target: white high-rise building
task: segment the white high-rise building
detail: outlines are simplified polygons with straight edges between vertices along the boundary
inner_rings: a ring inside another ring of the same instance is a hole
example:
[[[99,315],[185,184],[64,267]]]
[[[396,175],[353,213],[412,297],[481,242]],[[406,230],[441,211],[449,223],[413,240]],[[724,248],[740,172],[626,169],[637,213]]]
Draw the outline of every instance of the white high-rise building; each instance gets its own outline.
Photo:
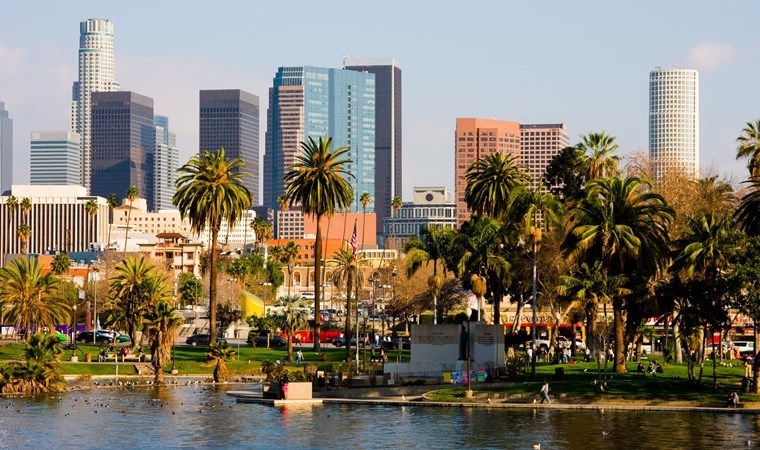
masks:
[[[175,133],[169,131],[168,116],[154,116],[155,136],[155,145],[153,157],[153,200],[154,210],[158,210],[177,209],[172,203],[172,198],[176,190],[175,184],[177,177],[177,170],[179,167],[179,152],[176,142],[176,137]]]
[[[650,72],[649,81],[649,154],[653,165],[655,177],[660,178],[670,169],[680,170],[696,178],[699,174],[699,85],[698,72],[692,69],[670,68],[662,68],[658,67]]]
[[[31,136],[30,177],[30,185],[80,185],[81,180],[80,163],[80,138],[77,133],[64,131],[32,131]]]
[[[5,193],[11,190],[13,171],[12,165],[13,147],[13,121],[10,117],[9,113],[5,108],[5,103],[0,101],[0,195],[5,195]]]
[[[89,192],[91,185],[91,92],[104,92],[119,91],[119,85],[114,80],[113,23],[106,19],[88,19],[80,23],[79,67],[78,80],[74,82],[72,92],[71,117],[71,130],[80,135],[81,160],[81,183]]]

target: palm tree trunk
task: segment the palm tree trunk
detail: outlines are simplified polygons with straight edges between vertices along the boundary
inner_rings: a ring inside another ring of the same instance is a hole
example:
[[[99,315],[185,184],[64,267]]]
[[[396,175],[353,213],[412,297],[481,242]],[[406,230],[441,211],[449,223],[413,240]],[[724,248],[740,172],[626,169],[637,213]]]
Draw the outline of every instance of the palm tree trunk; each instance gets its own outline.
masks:
[[[585,309],[586,313],[586,330],[587,342],[593,355],[596,355],[598,350],[596,334],[596,322],[598,314],[598,303],[594,300],[590,300],[586,305]]]
[[[620,374],[628,373],[625,364],[625,342],[624,338],[625,330],[625,320],[623,314],[623,310],[622,299],[616,298],[613,301],[614,330],[615,338],[615,346],[614,365],[613,370]]]
[[[126,254],[127,250],[128,233],[131,216],[132,207],[132,203],[130,200],[130,208],[128,212],[127,222],[125,232],[125,245],[123,254]]]
[[[315,327],[313,351],[320,352],[321,316],[320,312],[321,292],[321,262],[320,257],[322,253],[321,230],[321,214],[316,214],[316,234],[314,254],[315,268]]]
[[[350,274],[348,274],[346,284],[346,313],[345,328],[344,332],[346,347],[346,352],[345,358],[346,362],[350,362],[350,352],[351,346],[350,342],[351,324],[351,313],[350,315],[351,307],[351,294],[353,282],[352,278]],[[357,345],[358,347],[358,340]]]
[[[522,314],[524,307],[524,296],[521,291],[517,304],[515,316],[513,322],[511,334],[515,335],[519,332],[521,325],[521,320]]]
[[[212,226],[210,247],[209,288],[209,305],[208,309],[209,317],[209,329],[210,343],[215,343],[217,330],[216,321],[216,313],[217,265],[217,258],[216,245],[219,231],[217,226]]]

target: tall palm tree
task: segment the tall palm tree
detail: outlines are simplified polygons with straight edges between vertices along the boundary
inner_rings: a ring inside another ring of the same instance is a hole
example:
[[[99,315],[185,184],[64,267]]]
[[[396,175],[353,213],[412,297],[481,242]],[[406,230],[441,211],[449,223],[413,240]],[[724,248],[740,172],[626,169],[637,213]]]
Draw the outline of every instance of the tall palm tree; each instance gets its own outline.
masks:
[[[216,341],[217,281],[217,262],[218,256],[216,248],[222,220],[226,221],[229,227],[233,227],[240,219],[244,211],[251,203],[251,194],[242,182],[244,172],[240,171],[245,167],[245,162],[238,158],[227,160],[223,148],[215,152],[204,151],[194,156],[178,171],[180,175],[176,182],[177,191],[173,197],[173,204],[177,206],[183,219],[189,219],[192,230],[198,235],[208,228],[211,234],[209,254],[209,330],[212,342]]]
[[[154,377],[155,384],[163,384],[164,380],[164,374],[163,367],[169,362],[171,355],[171,350],[178,331],[184,320],[168,302],[164,301],[160,301],[154,305],[152,309],[145,315],[145,326],[150,336],[149,340],[151,353],[151,363],[154,370],[155,379]]]
[[[277,241],[278,239],[277,245],[280,246],[280,239],[282,233],[280,227],[281,224],[279,223],[282,216],[282,211],[283,211],[290,207],[290,204],[284,195],[280,195],[277,199],[278,204],[279,208],[275,217],[275,224],[277,231]]]
[[[136,186],[133,185],[128,187],[125,197],[129,202],[129,207],[125,232],[125,237],[124,254],[126,254],[127,248],[128,237],[129,225],[130,227],[131,214],[134,200],[136,200],[139,194]]]
[[[322,278],[320,259],[322,252],[321,220],[323,216],[332,216],[336,211],[347,207],[353,197],[353,189],[346,179],[353,177],[346,167],[352,161],[345,156],[348,150],[345,146],[331,151],[332,138],[325,136],[316,141],[310,136],[306,142],[301,142],[302,153],[296,157],[296,162],[283,179],[287,185],[283,195],[288,204],[299,204],[304,214],[315,216],[316,231],[314,255],[315,267],[315,331],[314,350],[319,352],[321,323],[320,310]]]
[[[109,218],[108,237],[107,248],[111,245],[110,239],[111,235],[111,230],[112,224],[114,220],[113,213],[114,208],[118,206],[119,202],[118,197],[112,193],[107,196],[106,201],[107,205],[109,209]]]
[[[57,295],[57,279],[51,274],[44,274],[36,259],[27,257],[18,257],[0,269],[0,322],[13,324],[16,331],[22,330],[24,334],[24,339],[28,340],[33,326],[44,327],[53,330],[57,324],[68,323],[70,316],[70,307],[62,297]]]
[[[619,147],[615,142],[615,137],[609,135],[604,132],[593,132],[581,137],[581,141],[576,147],[584,152],[586,160],[586,180],[591,180],[597,178],[616,176],[619,172],[619,167],[620,157],[613,154]]]
[[[742,131],[741,135],[737,138],[738,144],[736,159],[742,159],[747,158],[749,161],[747,166],[751,177],[756,177],[760,176],[760,120],[753,122],[747,122],[745,127]]]
[[[636,272],[643,276],[648,276],[663,268],[667,260],[669,242],[668,228],[674,217],[674,212],[660,195],[651,191],[651,183],[636,177],[624,178],[596,178],[587,183],[586,194],[570,211],[568,230],[562,246],[571,260],[582,262],[601,261],[605,276],[616,276]],[[625,304],[623,295],[617,295],[612,298],[614,319],[615,341],[615,370],[619,373],[625,373],[624,310]]]
[[[360,196],[359,200],[362,206],[363,214],[362,237],[362,244],[361,249],[364,250],[365,235],[366,225],[366,214],[368,205],[371,203],[371,197],[369,193],[365,191]]]
[[[350,355],[351,343],[349,337],[351,334],[351,316],[350,312],[352,308],[351,296],[354,291],[354,283],[359,276],[359,283],[361,283],[361,273],[358,269],[358,264],[361,260],[355,260],[351,249],[345,248],[340,248],[333,256],[333,260],[336,265],[332,274],[332,284],[339,289],[345,285],[346,297],[346,313],[344,331],[346,338],[346,361],[350,361]]]
[[[749,235],[754,236],[760,235],[760,177],[752,177],[746,182],[750,185],[746,194],[742,198],[734,216],[739,228]]]
[[[391,231],[391,235],[392,237],[390,246],[392,247],[396,246],[395,237],[395,222],[397,217],[397,213],[401,208],[403,204],[401,198],[398,196],[394,196],[391,201],[392,218]]]
[[[27,254],[27,246],[30,239],[32,235],[32,229],[27,223],[23,223],[17,227],[17,236],[20,242],[20,249],[22,254]]]
[[[213,373],[214,383],[225,383],[228,375],[228,372],[225,361],[231,359],[237,352],[225,341],[218,342],[212,342],[209,347],[207,354],[208,363],[216,363]]]
[[[433,273],[428,283],[433,295],[434,324],[437,324],[438,311],[437,308],[437,297],[446,272],[444,258],[453,239],[454,234],[451,229],[440,226],[434,226],[425,227],[420,230],[419,237],[412,237],[406,244],[404,251],[407,255],[406,262],[409,276],[413,275],[422,265],[432,262],[433,266]],[[438,274],[438,267],[440,261],[444,273],[443,277]]]
[[[705,212],[694,218],[690,219],[682,237],[675,243],[680,252],[674,263],[675,267],[685,270],[688,276],[706,280],[708,282],[714,282],[720,272],[727,267],[733,238],[733,226],[728,216],[720,216],[710,212]]]
[[[28,197],[24,197],[21,201],[19,205],[21,210],[25,217],[25,222],[29,224],[29,218],[28,216],[31,211],[32,207],[32,202],[30,198]]]
[[[266,260],[267,254],[266,248],[268,240],[272,238],[272,228],[270,224],[263,218],[257,215],[251,222],[250,226],[254,233],[256,241],[260,246],[264,248],[264,256]]]
[[[465,200],[470,211],[476,214],[499,218],[508,210],[511,191],[518,186],[526,183],[529,179],[527,174],[518,164],[518,157],[510,154],[492,153],[472,163],[465,173],[465,180],[467,184],[465,191]]]
[[[292,360],[293,352],[293,338],[298,330],[308,327],[307,313],[308,309],[307,306],[300,296],[290,296],[280,297],[280,302],[283,307],[277,315],[275,315],[275,320],[280,329],[287,335],[287,356],[288,360]]]
[[[123,311],[127,321],[127,330],[132,342],[137,343],[136,332],[144,314],[151,309],[152,292],[153,288],[150,283],[155,283],[155,277],[164,280],[162,276],[158,275],[153,264],[146,260],[144,256],[134,257],[130,256],[114,267],[116,275],[109,280],[111,294]]]
[[[96,217],[98,210],[98,205],[97,200],[93,199],[86,201],[85,207],[85,211],[92,220]]]
[[[293,281],[293,277],[294,267],[300,253],[301,246],[297,244],[293,241],[289,241],[284,247],[280,256],[282,262],[286,264],[289,279],[288,282],[288,296],[292,295],[291,294],[291,288],[294,284]]]

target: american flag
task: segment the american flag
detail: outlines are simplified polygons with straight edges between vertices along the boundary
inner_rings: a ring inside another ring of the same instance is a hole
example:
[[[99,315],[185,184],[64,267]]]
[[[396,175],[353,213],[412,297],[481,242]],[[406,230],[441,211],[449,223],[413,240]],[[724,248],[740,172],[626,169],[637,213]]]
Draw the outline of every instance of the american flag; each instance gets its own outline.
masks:
[[[354,262],[358,261],[357,260],[358,255],[357,234],[357,222],[355,219],[355,222],[351,238],[350,245],[352,250]]]

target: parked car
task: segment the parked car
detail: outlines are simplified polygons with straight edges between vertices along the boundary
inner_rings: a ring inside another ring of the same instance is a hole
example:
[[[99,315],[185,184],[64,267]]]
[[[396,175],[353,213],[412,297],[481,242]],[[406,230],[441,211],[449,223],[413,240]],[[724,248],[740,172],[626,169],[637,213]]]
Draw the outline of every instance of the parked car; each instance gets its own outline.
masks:
[[[569,349],[572,345],[570,340],[567,338],[563,336],[557,336],[556,338],[556,342],[560,347],[564,349],[567,348]]]
[[[732,345],[738,349],[740,356],[754,356],[755,352],[754,341],[737,341]]]
[[[109,343],[113,341],[114,337],[113,333],[105,330],[98,330],[95,336],[95,343]],[[77,342],[86,343],[93,343],[93,331],[85,331],[77,334],[76,339]]]
[[[577,339],[575,340],[576,350],[581,351],[585,351],[586,349],[586,345],[584,341],[580,339]]]
[[[266,348],[267,344],[267,335],[259,335],[254,337],[249,335],[248,342],[250,346],[254,341],[256,346],[257,347],[262,347]],[[273,335],[269,340],[269,347],[285,347],[287,344],[287,340],[279,335]]]
[[[195,347],[199,345],[203,345],[206,346],[210,344],[210,334],[197,334],[191,336],[187,338],[186,343],[187,344]],[[226,339],[222,338],[217,338],[217,342],[225,342],[226,344]]]

